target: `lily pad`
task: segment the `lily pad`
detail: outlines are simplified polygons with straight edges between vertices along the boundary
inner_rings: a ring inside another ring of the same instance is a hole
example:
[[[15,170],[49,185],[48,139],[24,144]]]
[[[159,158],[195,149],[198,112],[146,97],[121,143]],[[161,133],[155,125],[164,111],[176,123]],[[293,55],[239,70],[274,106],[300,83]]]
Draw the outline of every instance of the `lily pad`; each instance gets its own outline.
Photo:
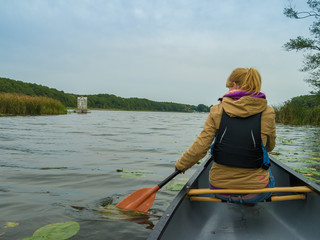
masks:
[[[121,177],[124,178],[137,178],[144,177],[145,175],[141,173],[135,172],[122,172]]]
[[[283,137],[277,137],[276,141],[278,142],[276,143],[279,143],[283,145],[287,145],[292,144],[295,142],[291,139],[290,139]]]
[[[320,176],[320,172],[317,172],[317,169],[313,168],[305,167],[293,167],[294,170],[307,176]]]
[[[299,159],[298,162],[306,163],[311,164],[320,164],[318,161],[314,160],[313,161],[311,157],[310,159]]]
[[[174,183],[167,186],[165,187],[169,190],[174,191],[179,191],[184,187],[185,183],[180,182],[178,183]]]
[[[320,180],[309,176],[307,176],[305,177],[312,181],[318,183],[320,183]]]
[[[69,238],[75,235],[80,230],[80,226],[77,222],[71,221],[70,222],[58,223],[46,225],[47,226],[42,227],[35,231],[32,237],[30,237],[22,239],[23,240],[35,240],[39,239],[54,240],[64,240]]]
[[[16,227],[20,224],[16,222],[7,222],[5,226],[5,228],[9,228]]]
[[[153,173],[152,171],[144,170],[129,170],[117,169],[117,172],[121,172],[121,177],[124,178],[129,178],[131,179],[144,177],[146,173],[147,174]]]
[[[180,178],[177,180],[187,182],[189,179],[190,178]]]

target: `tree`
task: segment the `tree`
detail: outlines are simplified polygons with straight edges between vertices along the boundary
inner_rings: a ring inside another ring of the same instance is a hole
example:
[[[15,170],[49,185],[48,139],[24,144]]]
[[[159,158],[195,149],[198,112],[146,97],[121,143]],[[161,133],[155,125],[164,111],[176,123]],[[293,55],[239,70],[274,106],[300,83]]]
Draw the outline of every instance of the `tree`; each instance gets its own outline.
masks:
[[[287,51],[295,50],[298,51],[303,51],[307,54],[304,55],[305,59],[303,67],[300,70],[304,72],[309,72],[309,77],[305,81],[311,85],[315,89],[310,93],[314,93],[320,96],[320,1],[312,0],[307,0],[307,3],[310,8],[310,11],[302,11],[300,12],[294,9],[291,5],[287,8],[284,9],[284,14],[288,17],[294,19],[314,18],[314,21],[311,25],[309,29],[312,36],[308,38],[299,36],[295,39],[290,39],[284,46]]]
[[[210,111],[210,107],[207,106],[203,104],[199,104],[197,107],[197,111],[200,112],[209,112]]]

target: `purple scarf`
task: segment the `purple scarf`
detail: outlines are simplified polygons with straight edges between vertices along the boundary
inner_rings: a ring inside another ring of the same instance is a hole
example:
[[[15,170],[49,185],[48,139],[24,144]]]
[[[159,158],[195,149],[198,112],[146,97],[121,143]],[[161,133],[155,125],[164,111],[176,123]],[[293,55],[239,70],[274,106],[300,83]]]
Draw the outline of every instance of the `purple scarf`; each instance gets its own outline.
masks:
[[[225,94],[223,97],[229,97],[233,99],[234,100],[239,100],[241,97],[248,96],[260,98],[266,99],[266,95],[264,93],[260,92],[257,94],[254,93],[256,92],[249,92],[241,90],[239,91],[237,91],[230,93]]]

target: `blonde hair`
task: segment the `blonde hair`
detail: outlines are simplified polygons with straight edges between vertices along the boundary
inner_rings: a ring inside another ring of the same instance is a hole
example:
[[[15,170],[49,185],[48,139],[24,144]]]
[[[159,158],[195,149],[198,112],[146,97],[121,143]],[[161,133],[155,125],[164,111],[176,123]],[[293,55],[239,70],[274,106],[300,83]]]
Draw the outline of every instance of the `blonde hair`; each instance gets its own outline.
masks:
[[[258,94],[261,90],[261,76],[259,72],[254,68],[236,68],[231,74],[228,78],[226,83],[226,87],[230,88],[231,87],[236,83],[241,90],[244,90],[250,92],[254,92],[254,94]]]

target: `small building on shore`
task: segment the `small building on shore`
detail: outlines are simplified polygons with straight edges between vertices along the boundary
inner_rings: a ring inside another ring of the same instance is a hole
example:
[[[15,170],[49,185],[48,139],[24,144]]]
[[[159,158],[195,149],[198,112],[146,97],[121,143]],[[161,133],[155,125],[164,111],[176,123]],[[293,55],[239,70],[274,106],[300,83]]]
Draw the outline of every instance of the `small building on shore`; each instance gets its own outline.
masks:
[[[76,108],[75,112],[80,113],[87,113],[89,112],[87,106],[87,97],[78,97],[77,100],[77,110]]]

